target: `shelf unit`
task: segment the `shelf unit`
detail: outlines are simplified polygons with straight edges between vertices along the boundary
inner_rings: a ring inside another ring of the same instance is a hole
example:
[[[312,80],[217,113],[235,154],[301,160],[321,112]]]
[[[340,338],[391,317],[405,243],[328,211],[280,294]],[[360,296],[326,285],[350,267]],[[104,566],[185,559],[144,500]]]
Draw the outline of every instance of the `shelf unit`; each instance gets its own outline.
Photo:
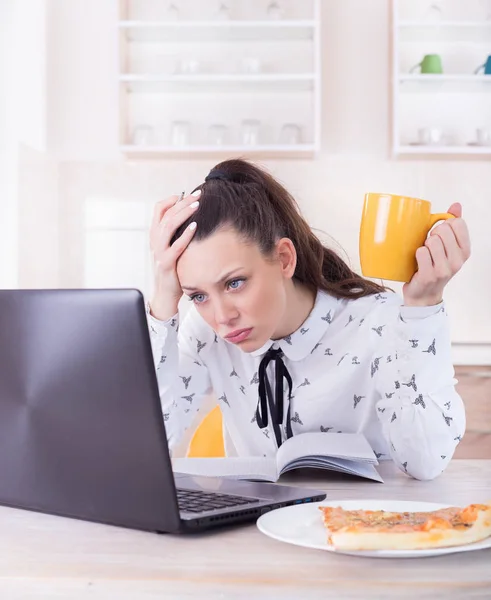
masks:
[[[491,14],[485,15],[486,5],[471,0],[465,4],[456,0],[437,1],[423,0],[391,0],[392,18],[391,44],[392,48],[392,81],[391,86],[392,126],[391,147],[394,156],[409,155],[429,155],[438,156],[467,155],[479,158],[491,157],[491,145],[475,145],[477,129],[491,130],[491,75],[474,74],[476,67],[484,62],[491,53]],[[412,73],[411,69],[425,54],[440,54],[444,70],[442,74],[430,74]],[[443,143],[436,145],[418,144],[418,131],[424,128],[441,130]]]
[[[315,74],[311,73],[296,74],[244,75],[211,74],[201,75],[144,75],[120,75],[120,82],[125,83],[128,91],[134,93],[151,93],[180,92],[195,92],[199,91],[213,93],[219,92],[262,91],[273,91],[280,92],[313,90],[315,85]]]
[[[491,147],[483,146],[473,146],[469,144],[468,146],[446,145],[448,146],[428,145],[421,146],[417,145],[406,145],[396,146],[396,152],[399,154],[417,154],[440,155],[466,154],[473,155],[491,155]]]
[[[314,156],[320,147],[321,99],[320,0],[286,0],[284,18],[269,21],[257,2],[234,0],[234,7],[239,9],[238,14],[226,20],[213,20],[205,12],[214,2],[205,4],[197,0],[184,0],[189,18],[183,13],[178,21],[163,21],[158,12],[164,3],[160,0],[147,0],[145,18],[138,14],[138,0],[121,0],[118,25],[120,42],[120,151],[131,158],[188,157],[227,155],[298,158]],[[259,121],[258,138],[251,143],[244,143],[242,129],[246,120]],[[173,144],[172,123],[187,123],[188,131],[184,142]],[[301,135],[288,138],[282,128],[289,124],[296,124]],[[144,143],[138,143],[136,133],[139,127],[145,127],[149,136]],[[212,139],[212,127],[225,127],[223,139]],[[152,19],[152,3],[156,10]]]
[[[128,41],[145,42],[158,42],[181,41],[183,33],[190,38],[201,41],[225,41],[244,40],[248,41],[261,40],[279,40],[312,39],[314,30],[316,26],[316,22],[310,18],[305,20],[258,21],[188,21],[170,22],[119,21],[119,30],[126,33]]]
[[[437,29],[443,30],[449,28],[460,28],[491,29],[491,20],[485,21],[448,21],[443,20],[436,22],[429,22],[414,20],[402,20],[398,23],[400,28],[414,28]]]
[[[284,145],[264,145],[238,145],[234,146],[230,145],[217,145],[213,146],[207,145],[184,146],[180,147],[172,146],[153,146],[155,147],[128,145],[122,145],[121,149],[129,158],[150,158],[154,156],[160,156],[169,158],[179,156],[188,156],[192,155],[195,158],[204,158],[208,156],[233,155],[246,155],[250,157],[263,158],[302,158],[309,155],[313,155],[317,149],[313,144],[298,144],[293,147]]]
[[[491,84],[491,75],[483,75],[451,74],[447,75],[443,74],[408,74],[404,75],[399,75],[399,82],[437,83],[454,82],[467,83],[482,83]]]
[[[457,21],[443,20],[436,23],[414,20],[401,20],[398,25],[400,39],[404,42],[429,41],[438,40],[452,42],[456,44],[463,44],[489,40],[491,36],[491,20],[487,21],[475,21],[467,20]]]

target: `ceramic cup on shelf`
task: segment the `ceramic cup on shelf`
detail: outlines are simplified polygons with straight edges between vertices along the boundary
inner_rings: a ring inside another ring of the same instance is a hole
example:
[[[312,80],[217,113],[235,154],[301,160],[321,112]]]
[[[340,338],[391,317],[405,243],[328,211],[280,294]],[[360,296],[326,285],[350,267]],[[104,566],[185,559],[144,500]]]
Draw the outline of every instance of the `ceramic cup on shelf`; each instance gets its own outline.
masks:
[[[212,145],[223,145],[226,141],[228,129],[225,125],[221,124],[211,124],[208,130],[208,142]]]
[[[480,146],[491,146],[491,128],[482,127],[476,129],[476,144]]]
[[[159,19],[160,15],[154,3],[148,2],[148,0],[133,0],[131,4],[131,20],[142,21],[149,21]]]
[[[442,74],[443,72],[442,61],[440,55],[436,54],[426,54],[420,62],[412,67],[409,72],[411,73],[419,67],[422,74]]]
[[[428,8],[424,16],[424,21],[429,22],[440,22],[443,18],[443,9],[440,2],[433,2]]]
[[[214,14],[214,19],[216,20],[225,21],[231,19],[231,12],[230,7],[228,2],[222,1],[217,2],[217,8]]]
[[[481,70],[484,70],[484,74],[487,75],[491,75],[491,55],[489,55],[484,63],[475,69],[474,74],[478,74]]]
[[[301,129],[299,125],[295,123],[285,123],[282,127],[280,132],[279,141],[280,145],[298,145],[301,141]]]
[[[165,14],[165,20],[168,21],[178,21],[181,17],[181,11],[177,2],[169,2],[166,9]]]
[[[201,64],[199,60],[193,57],[185,57],[180,60],[178,72],[181,74],[191,75],[199,73],[201,68]]]
[[[136,146],[148,146],[154,144],[155,140],[155,131],[153,127],[149,125],[137,125],[133,131],[132,140],[132,144]]]
[[[442,130],[436,127],[424,127],[419,129],[418,130],[418,144],[423,145],[442,145],[444,138]]]
[[[281,3],[277,0],[273,0],[267,5],[266,12],[269,20],[278,20],[284,18],[284,9]]]
[[[482,16],[486,21],[490,21],[491,19],[491,1],[489,0],[480,0],[480,4],[482,7]]]
[[[258,145],[259,139],[260,121],[253,119],[244,119],[241,124],[241,141],[243,145],[250,146]]]
[[[261,62],[259,58],[253,57],[245,57],[240,60],[241,71],[246,74],[257,74],[261,72]]]
[[[177,120],[172,122],[171,129],[171,144],[174,146],[185,146],[189,144],[189,139],[190,123],[187,121],[183,121]]]

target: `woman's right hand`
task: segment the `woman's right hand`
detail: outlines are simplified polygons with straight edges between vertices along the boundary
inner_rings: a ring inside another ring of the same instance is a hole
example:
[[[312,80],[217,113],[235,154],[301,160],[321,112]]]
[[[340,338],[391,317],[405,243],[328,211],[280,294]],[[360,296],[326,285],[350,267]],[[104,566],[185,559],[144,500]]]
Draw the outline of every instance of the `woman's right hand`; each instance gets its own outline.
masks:
[[[153,255],[155,276],[153,297],[150,303],[150,310],[152,315],[159,320],[165,321],[173,317],[178,311],[178,304],[183,292],[179,283],[176,271],[176,264],[178,259],[190,242],[194,234],[196,224],[192,223],[174,243],[170,245],[171,240],[176,231],[187,219],[193,215],[199,205],[198,199],[201,193],[199,190],[179,201],[179,196],[172,196],[156,204],[150,229],[150,247]]]

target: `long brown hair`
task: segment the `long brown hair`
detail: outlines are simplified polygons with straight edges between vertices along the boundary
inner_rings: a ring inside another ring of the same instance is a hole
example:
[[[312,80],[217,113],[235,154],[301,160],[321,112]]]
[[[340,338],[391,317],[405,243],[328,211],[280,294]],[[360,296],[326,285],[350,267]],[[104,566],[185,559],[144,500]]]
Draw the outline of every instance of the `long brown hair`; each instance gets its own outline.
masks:
[[[191,221],[196,221],[197,229],[193,239],[197,241],[207,238],[221,227],[231,226],[247,241],[256,243],[265,257],[271,255],[278,240],[285,237],[292,241],[298,254],[293,280],[314,291],[323,290],[336,297],[354,299],[386,291],[385,287],[364,278],[352,271],[339,255],[322,244],[300,213],[297,203],[287,190],[268,173],[254,164],[242,159],[231,159],[220,163],[213,168],[203,184],[195,188],[201,190],[200,205],[196,213],[175,232],[172,242],[180,236]]]

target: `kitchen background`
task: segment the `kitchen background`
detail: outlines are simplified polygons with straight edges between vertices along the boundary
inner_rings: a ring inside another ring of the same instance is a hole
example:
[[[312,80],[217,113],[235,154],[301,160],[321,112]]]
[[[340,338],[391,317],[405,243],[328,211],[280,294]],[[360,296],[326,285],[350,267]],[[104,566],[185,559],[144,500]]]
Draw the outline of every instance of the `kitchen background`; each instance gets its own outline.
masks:
[[[478,382],[474,429],[483,435],[491,431],[490,393],[491,333],[491,57],[491,0],[286,0],[282,1],[256,0],[2,0],[0,9],[0,286],[4,287],[81,287],[136,286],[148,294],[151,289],[151,269],[146,232],[153,204],[162,197],[195,187],[217,161],[232,155],[253,156],[292,190],[309,222],[358,269],[358,232],[364,192],[381,191],[418,196],[431,200],[435,212],[444,212],[453,201],[461,201],[472,238],[473,256],[447,288],[446,299],[452,319],[454,363],[461,366],[461,385]],[[490,436],[485,443],[491,455]]]

